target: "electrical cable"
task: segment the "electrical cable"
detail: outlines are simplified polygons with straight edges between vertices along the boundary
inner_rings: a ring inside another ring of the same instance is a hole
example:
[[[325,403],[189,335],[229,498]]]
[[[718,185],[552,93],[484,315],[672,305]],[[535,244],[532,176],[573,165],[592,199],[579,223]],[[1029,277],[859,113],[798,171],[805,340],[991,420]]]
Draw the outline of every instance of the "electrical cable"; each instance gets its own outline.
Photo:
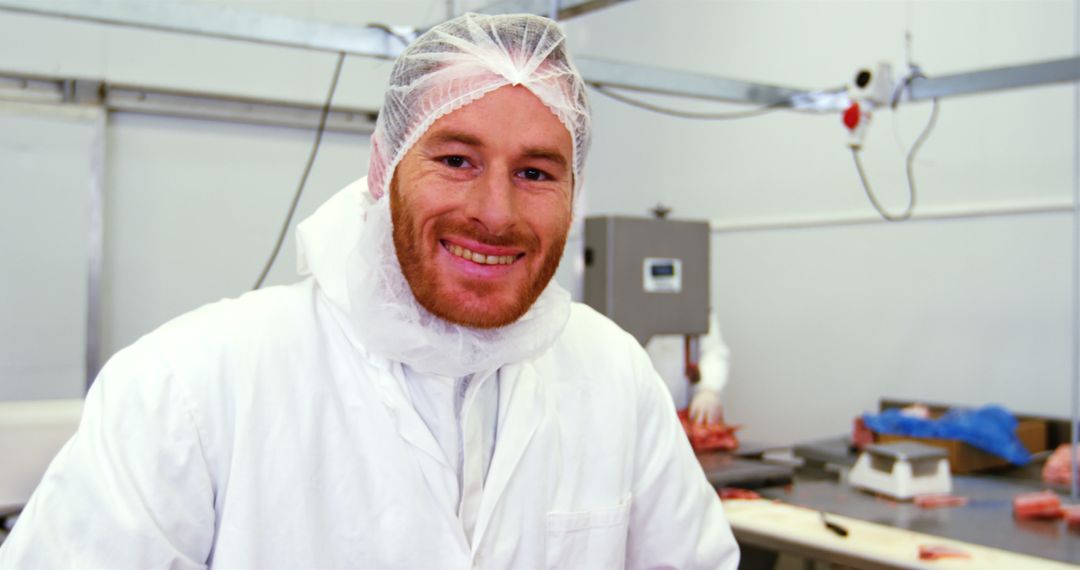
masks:
[[[906,220],[911,218],[917,200],[917,196],[913,165],[916,154],[927,139],[936,123],[939,110],[939,99],[934,98],[930,117],[925,127],[908,152],[906,159],[906,174],[909,191],[909,202],[904,211],[898,214],[894,214],[887,212],[877,199],[870,185],[860,158],[860,148],[855,146],[851,147],[853,159],[864,190],[872,205],[885,220],[893,222]]]
[[[381,31],[390,36],[398,40],[404,47],[408,47],[411,43],[410,39],[402,35],[395,31],[389,26],[385,24],[374,22],[366,24],[367,28],[375,29]]]
[[[763,115],[789,106],[790,102],[786,100],[779,101],[771,104],[743,111],[716,113],[691,112],[663,107],[632,98],[611,90],[605,85],[593,82],[592,87],[601,94],[631,106],[658,113],[688,119],[713,120],[729,120],[747,118]]]
[[[346,52],[339,52],[338,57],[325,102],[322,107],[319,121],[316,131],[315,139],[301,178],[278,236],[272,252],[251,290],[257,290],[262,286],[279,253],[295,213],[321,144],[332,102],[338,83],[346,56]]]

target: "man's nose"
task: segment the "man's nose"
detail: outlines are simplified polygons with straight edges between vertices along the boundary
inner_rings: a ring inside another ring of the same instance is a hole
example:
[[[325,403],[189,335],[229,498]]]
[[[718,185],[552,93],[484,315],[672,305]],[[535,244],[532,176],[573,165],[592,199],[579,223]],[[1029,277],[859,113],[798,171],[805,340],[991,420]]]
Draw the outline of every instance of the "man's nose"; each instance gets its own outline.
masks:
[[[496,235],[502,235],[516,223],[518,215],[515,188],[510,174],[506,168],[490,168],[479,177],[476,184],[468,197],[469,202],[467,214],[472,221],[482,227],[486,232]]]

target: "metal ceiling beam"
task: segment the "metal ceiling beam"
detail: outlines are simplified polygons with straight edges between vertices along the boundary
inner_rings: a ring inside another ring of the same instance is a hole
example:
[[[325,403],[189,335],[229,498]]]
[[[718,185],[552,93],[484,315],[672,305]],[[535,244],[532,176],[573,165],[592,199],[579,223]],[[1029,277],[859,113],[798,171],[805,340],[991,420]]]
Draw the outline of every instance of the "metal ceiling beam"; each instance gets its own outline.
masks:
[[[377,29],[369,27],[335,24],[227,8],[156,2],[117,2],[109,0],[0,0],[1,10],[264,44],[380,58],[395,58],[415,34],[412,28]],[[761,105],[792,104],[796,109],[830,111],[843,101],[833,92],[816,93],[803,89],[745,81],[709,75],[588,58],[577,58],[578,67],[588,83],[645,92],[710,100]],[[928,78],[916,78],[911,82],[904,101],[916,101],[1080,80],[1080,57]],[[484,7],[484,11],[527,11],[543,13],[552,0],[503,0]],[[560,14],[579,14],[629,0],[560,0]]]
[[[154,2],[119,3],[108,0],[0,0],[0,10],[131,27],[330,52],[340,52],[367,57],[394,58],[405,48],[403,41],[384,30],[352,25],[339,25],[235,9]],[[639,91],[730,102],[773,104],[805,91],[706,75],[579,57],[576,61],[586,82]],[[628,0],[561,0],[560,14],[577,15]],[[550,0],[506,0],[487,6],[484,10],[524,10],[550,4]],[[394,30],[407,38],[414,33],[404,27]]]
[[[378,28],[328,23],[237,9],[164,2],[119,2],[106,0],[0,0],[0,10],[68,19],[242,41],[252,43],[299,48],[379,58],[394,58],[404,49],[403,42],[389,32]]]
[[[929,78],[921,77],[913,80],[909,88],[907,100],[915,101],[996,91],[1080,80],[1080,57],[1069,58],[1029,64],[990,69]]]
[[[501,0],[470,11],[486,14],[530,13],[549,17],[553,8],[557,7],[557,19],[561,21],[586,14],[590,12],[621,3],[625,3],[630,0]]]
[[[806,94],[808,90],[738,80],[703,74],[588,58],[576,58],[575,62],[587,83],[653,93],[720,101],[766,105],[784,104],[797,96]]]

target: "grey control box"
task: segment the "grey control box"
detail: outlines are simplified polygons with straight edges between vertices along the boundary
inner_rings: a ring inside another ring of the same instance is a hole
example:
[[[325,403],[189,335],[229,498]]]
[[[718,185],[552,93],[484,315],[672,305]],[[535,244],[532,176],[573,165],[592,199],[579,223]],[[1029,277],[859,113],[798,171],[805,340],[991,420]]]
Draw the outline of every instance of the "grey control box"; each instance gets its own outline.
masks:
[[[659,334],[706,334],[708,329],[709,291],[709,227],[708,222],[613,216],[587,217],[585,224],[585,302],[614,321],[630,333],[644,346],[652,336]]]

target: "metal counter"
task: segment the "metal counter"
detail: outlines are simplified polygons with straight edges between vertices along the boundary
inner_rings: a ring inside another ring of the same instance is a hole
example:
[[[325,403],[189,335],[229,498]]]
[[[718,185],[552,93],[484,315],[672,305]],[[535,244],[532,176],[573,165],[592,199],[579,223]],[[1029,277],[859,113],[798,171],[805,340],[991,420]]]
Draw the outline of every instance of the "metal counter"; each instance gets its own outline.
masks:
[[[796,483],[789,487],[758,490],[762,496],[809,508],[885,525],[1073,564],[1080,564],[1080,534],[1067,528],[1063,521],[1020,521],[1012,517],[1012,499],[1017,494],[1040,490],[1045,487],[1037,482],[1019,481],[988,476],[953,476],[953,494],[969,498],[966,506],[924,509],[909,503],[898,502],[866,493],[834,481],[796,477]]]

